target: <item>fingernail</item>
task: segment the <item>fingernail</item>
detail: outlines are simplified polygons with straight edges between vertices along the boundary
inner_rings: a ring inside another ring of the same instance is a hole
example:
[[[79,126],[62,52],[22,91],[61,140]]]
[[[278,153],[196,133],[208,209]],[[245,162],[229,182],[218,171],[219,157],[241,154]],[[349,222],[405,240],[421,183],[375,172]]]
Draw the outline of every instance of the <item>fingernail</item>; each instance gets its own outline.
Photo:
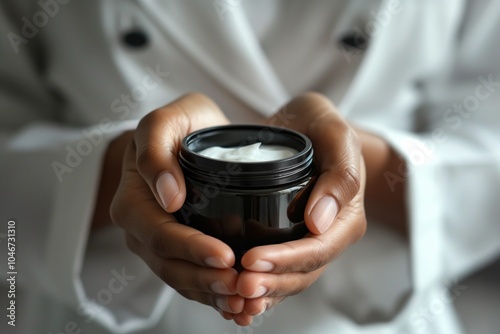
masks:
[[[314,224],[320,233],[324,233],[328,228],[333,221],[336,216],[338,212],[338,207],[337,203],[335,199],[329,196],[325,196],[318,201],[314,207],[311,213],[311,217]]]
[[[227,312],[221,310],[217,310],[220,314],[225,320],[229,321],[233,319],[233,315]]]
[[[209,266],[215,268],[221,269],[225,269],[229,267],[220,257],[209,257],[205,259],[205,263]]]
[[[215,281],[210,285],[210,289],[215,293],[225,295],[230,295],[234,293],[230,292],[226,285],[221,281]]]
[[[156,188],[159,196],[162,202],[164,208],[167,210],[170,204],[174,197],[178,194],[179,190],[178,184],[172,174],[168,173],[169,172],[164,172],[159,176],[156,184]]]
[[[268,272],[272,271],[275,267],[276,266],[272,263],[268,261],[261,260],[257,260],[253,265],[247,268],[248,270],[262,272]]]
[[[226,297],[217,296],[216,298],[215,296],[215,303],[217,307],[218,308],[223,311],[233,313],[233,312],[230,308]]]
[[[248,298],[254,299],[252,298],[258,298],[263,296],[267,293],[267,289],[263,286],[259,286],[253,295]]]
[[[267,309],[268,305],[267,307],[267,304],[264,304],[261,310],[256,316],[263,314]]]

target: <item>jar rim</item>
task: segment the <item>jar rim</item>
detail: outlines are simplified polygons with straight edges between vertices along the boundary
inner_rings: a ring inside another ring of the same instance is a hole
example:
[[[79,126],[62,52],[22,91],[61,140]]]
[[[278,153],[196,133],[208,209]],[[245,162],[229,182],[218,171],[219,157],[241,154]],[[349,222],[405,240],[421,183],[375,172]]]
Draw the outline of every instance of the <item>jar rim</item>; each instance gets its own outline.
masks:
[[[242,187],[251,187],[274,186],[302,180],[312,174],[313,164],[313,150],[311,142],[306,136],[294,130],[264,125],[221,125],[202,129],[191,133],[183,139],[179,156],[179,161],[184,173],[203,182],[216,174],[227,173],[229,177],[229,186]],[[198,153],[204,149],[212,146],[233,147],[249,145],[260,142],[266,145],[277,145],[289,147],[294,149],[298,152],[290,157],[276,160],[255,162],[229,162],[204,156]]]

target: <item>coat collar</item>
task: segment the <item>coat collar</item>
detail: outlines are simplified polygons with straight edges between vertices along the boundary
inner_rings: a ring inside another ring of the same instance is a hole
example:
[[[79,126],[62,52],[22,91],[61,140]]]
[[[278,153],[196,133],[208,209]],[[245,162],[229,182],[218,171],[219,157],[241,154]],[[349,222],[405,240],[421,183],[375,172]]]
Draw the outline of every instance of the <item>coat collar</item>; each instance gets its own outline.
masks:
[[[179,48],[226,89],[238,97],[253,109],[267,117],[273,114],[277,108],[286,102],[290,97],[283,87],[261,48],[244,13],[241,5],[233,6],[227,15],[220,11],[226,9],[217,7],[218,1],[183,2],[179,1],[175,4],[182,7],[183,15],[182,21],[172,21],[162,15],[162,11],[158,11],[158,6],[167,6],[156,1],[139,0],[138,3],[149,18]]]

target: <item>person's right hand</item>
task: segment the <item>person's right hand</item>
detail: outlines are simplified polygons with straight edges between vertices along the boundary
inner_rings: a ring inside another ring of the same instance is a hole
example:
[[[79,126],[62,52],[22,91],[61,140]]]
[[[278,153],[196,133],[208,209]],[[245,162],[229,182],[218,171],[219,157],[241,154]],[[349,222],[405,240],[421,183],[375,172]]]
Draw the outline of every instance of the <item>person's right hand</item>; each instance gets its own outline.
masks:
[[[214,307],[228,320],[228,314],[237,314],[243,311],[244,299],[236,294],[238,273],[232,267],[235,261],[234,252],[223,242],[177,222],[171,213],[180,209],[184,201],[186,193],[184,179],[177,158],[182,139],[191,132],[205,127],[226,124],[228,120],[214,103],[208,98],[199,94],[189,94],[160,109],[153,111],[142,119],[134,133],[134,137],[125,153],[120,184],[112,203],[110,212],[113,222],[124,230],[128,247],[145,261],[152,271],[166,283],[187,298]]]

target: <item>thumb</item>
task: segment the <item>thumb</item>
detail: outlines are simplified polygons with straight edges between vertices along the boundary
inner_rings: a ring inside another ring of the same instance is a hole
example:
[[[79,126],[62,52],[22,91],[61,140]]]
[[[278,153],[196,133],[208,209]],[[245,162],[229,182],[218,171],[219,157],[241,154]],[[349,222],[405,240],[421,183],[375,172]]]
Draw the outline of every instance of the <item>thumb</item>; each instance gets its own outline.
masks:
[[[315,234],[322,234],[328,229],[340,211],[347,206],[363,186],[363,177],[362,160],[359,142],[355,133],[346,123],[342,122],[333,114],[323,118],[321,123],[311,127],[310,137],[315,149],[315,156],[319,174],[318,179],[310,195],[305,214],[305,220],[309,230]]]
[[[322,234],[328,229],[342,208],[348,205],[361,188],[362,183],[361,156],[361,147],[355,131],[350,126],[327,98],[317,93],[307,93],[296,98],[282,108],[271,122],[278,120],[283,120],[284,125],[303,133],[309,137],[313,145],[318,177],[310,194],[305,211],[304,218],[307,228],[314,234]]]
[[[134,142],[136,149],[136,166],[138,171],[147,183],[154,194],[158,202],[167,212],[171,213],[180,209],[185,199],[186,193],[184,178],[178,160],[178,154],[183,138],[192,132],[202,128],[216,125],[227,124],[228,120],[214,102],[204,95],[196,93],[192,93],[183,96],[177,100],[148,114],[140,121],[135,133]]]

